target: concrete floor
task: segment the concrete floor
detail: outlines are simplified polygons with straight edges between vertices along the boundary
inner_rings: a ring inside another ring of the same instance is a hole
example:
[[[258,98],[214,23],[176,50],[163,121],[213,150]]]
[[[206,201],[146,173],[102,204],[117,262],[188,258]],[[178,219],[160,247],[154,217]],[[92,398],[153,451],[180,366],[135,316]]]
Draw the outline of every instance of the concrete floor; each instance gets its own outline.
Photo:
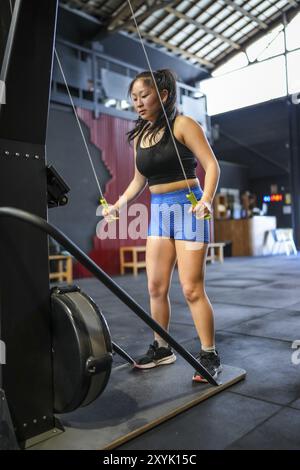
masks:
[[[247,376],[245,380],[123,445],[119,449],[130,450],[199,449],[300,449],[300,365],[292,363],[292,356],[300,357],[292,346],[293,341],[300,340],[300,257],[275,256],[277,257],[225,258],[224,264],[207,264],[207,292],[215,311],[216,343],[223,362],[247,370]],[[134,357],[143,354],[152,340],[152,331],[103,286],[93,278],[76,281],[97,303],[107,319],[113,340],[123,347]],[[199,348],[199,341],[187,306],[180,287],[177,271],[175,269],[170,292],[172,315],[170,333],[195,355]],[[142,272],[136,277],[130,274],[123,276],[115,276],[114,280],[139,302],[149,312],[149,298],[147,292],[146,273]],[[120,365],[123,361],[115,356],[114,366]]]

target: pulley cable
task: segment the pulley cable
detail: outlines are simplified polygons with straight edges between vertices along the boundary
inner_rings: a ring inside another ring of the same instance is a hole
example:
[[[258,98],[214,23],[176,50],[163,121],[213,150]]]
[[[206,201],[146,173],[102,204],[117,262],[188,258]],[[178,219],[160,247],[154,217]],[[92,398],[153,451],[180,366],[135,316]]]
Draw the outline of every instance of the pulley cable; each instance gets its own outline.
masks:
[[[92,169],[96,182],[99,192],[100,196],[99,203],[106,209],[110,208],[103,194],[101,187],[91,156],[83,130],[75,106],[74,101],[69,88],[65,75],[62,65],[57,52],[56,47],[54,51],[55,53],[56,59],[68,94],[73,110],[76,119],[82,138]],[[118,219],[118,217],[111,214],[105,219],[109,222]]]

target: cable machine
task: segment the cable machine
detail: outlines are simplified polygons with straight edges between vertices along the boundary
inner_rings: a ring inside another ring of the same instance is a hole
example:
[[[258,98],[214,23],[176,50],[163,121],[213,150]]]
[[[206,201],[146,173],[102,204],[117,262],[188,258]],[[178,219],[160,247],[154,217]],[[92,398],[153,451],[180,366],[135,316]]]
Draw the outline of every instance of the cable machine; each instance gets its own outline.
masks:
[[[58,0],[2,0],[0,4],[0,83],[5,84],[6,102],[0,102],[0,342],[1,349],[0,372],[0,449],[28,447],[65,431],[56,415],[73,411],[94,402],[107,386],[111,373],[114,351],[133,366],[135,361],[120,346],[113,342],[104,316],[94,301],[76,286],[49,288],[48,235],[60,243],[118,298],[154,331],[158,333],[192,368],[198,370],[216,389],[220,385],[196,359],[158,324],[145,310],[57,228],[47,222],[47,208],[67,204],[68,187],[52,166],[47,166],[45,145],[47,126]],[[234,371],[234,382],[244,377],[244,371],[238,370],[238,374]],[[232,376],[227,386],[234,383]]]
[[[30,211],[44,219],[47,218],[46,154],[45,145],[50,91],[52,62],[57,10],[57,1],[47,0],[42,2],[31,0],[27,1],[17,0],[11,3],[7,0],[0,2],[0,18],[9,19],[10,27],[1,28],[1,80],[6,84],[6,104],[0,104],[0,200],[2,206],[11,206]],[[32,227],[28,225],[21,228],[17,220],[2,219],[0,223],[0,245],[1,337],[6,347],[6,363],[2,368],[2,387],[5,392],[18,441],[22,442],[37,434],[42,434],[56,427],[53,411],[53,395],[51,347],[51,324],[47,235],[41,235]],[[11,4],[13,8],[11,20],[9,16]]]

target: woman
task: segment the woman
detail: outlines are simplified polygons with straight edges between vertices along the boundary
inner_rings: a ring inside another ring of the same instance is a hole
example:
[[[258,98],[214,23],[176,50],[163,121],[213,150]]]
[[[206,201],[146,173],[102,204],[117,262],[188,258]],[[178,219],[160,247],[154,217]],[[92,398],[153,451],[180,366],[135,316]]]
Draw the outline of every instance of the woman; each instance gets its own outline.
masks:
[[[146,265],[151,315],[165,330],[169,330],[170,314],[169,287],[174,267],[177,260],[179,277],[183,292],[191,312],[201,344],[201,349],[197,358],[215,379],[221,370],[220,358],[215,348],[213,310],[205,291],[204,282],[207,250],[209,241],[209,223],[207,219],[211,212],[211,206],[217,186],[220,170],[217,161],[201,127],[191,118],[178,114],[176,107],[176,80],[171,70],[158,70],[154,75],[187,178],[185,179],[156,89],[150,72],[144,72],[137,75],[130,85],[129,90],[135,110],[139,115],[134,129],[128,133],[128,141],[134,140],[135,174],[131,183],[116,203],[103,211],[104,216],[116,214],[126,202],[133,200],[144,188],[147,182],[151,193],[151,217],[146,246]],[[146,354],[137,361],[136,366],[143,369],[174,363],[176,357],[172,350],[164,340],[155,333],[154,340]],[[203,191],[196,176],[195,169],[198,159],[205,172],[205,183]],[[186,197],[189,192],[187,182],[199,202],[194,208]],[[199,382],[207,382],[196,370],[192,380]]]

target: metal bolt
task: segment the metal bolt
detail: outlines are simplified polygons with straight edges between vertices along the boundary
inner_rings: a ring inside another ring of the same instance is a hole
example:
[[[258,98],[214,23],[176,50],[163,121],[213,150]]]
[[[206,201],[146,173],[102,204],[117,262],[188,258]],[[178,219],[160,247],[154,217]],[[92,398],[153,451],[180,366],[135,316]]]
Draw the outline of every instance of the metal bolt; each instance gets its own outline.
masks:
[[[15,156],[19,157],[21,155],[17,152],[16,151]]]
[[[24,422],[23,427],[27,427],[27,423],[25,423]]]
[[[34,419],[33,422],[35,425],[37,423],[37,419]]]
[[[31,157],[30,156],[30,155],[26,153],[25,156],[27,158]]]
[[[48,418],[45,416],[43,416],[43,419],[46,420]]]
[[[39,159],[39,156],[37,155],[34,156],[35,159]]]
[[[9,155],[9,151],[5,151],[5,155]]]

